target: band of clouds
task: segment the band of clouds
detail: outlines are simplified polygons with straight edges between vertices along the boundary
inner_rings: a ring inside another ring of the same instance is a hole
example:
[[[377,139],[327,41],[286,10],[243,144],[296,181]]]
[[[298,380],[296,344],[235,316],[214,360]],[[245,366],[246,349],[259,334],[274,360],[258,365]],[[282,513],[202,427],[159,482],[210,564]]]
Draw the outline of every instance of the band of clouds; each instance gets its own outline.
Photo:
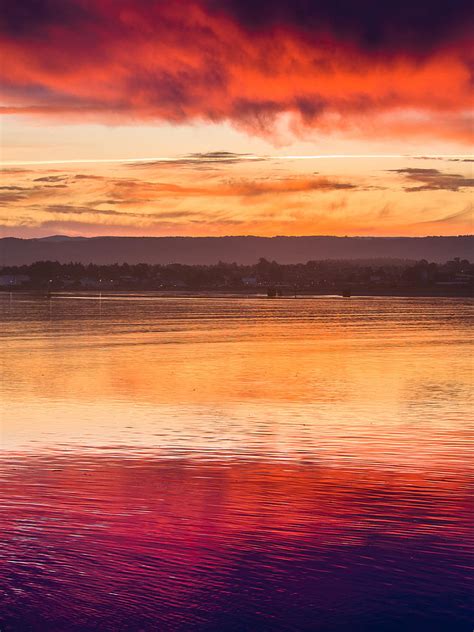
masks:
[[[144,163],[127,160],[115,169],[76,171],[69,162],[66,169],[42,164],[41,169],[14,166],[3,169],[3,183],[0,187],[0,204],[7,212],[0,221],[9,232],[18,227],[33,231],[37,229],[103,233],[105,228],[115,234],[142,234],[149,230],[159,234],[197,231],[218,234],[226,232],[226,227],[234,227],[236,233],[272,233],[276,225],[279,232],[295,230],[305,234],[317,227],[326,232],[364,232],[375,228],[381,220],[394,231],[412,226],[460,228],[463,233],[469,225],[471,210],[463,210],[466,198],[455,198],[474,184],[471,177],[450,173],[448,165],[471,160],[467,155],[410,156],[415,160],[446,160],[446,170],[410,166],[376,171],[370,162],[370,177],[358,171],[358,175],[330,176],[314,172],[313,165],[305,165],[306,173],[295,174],[294,167],[285,172],[284,161],[311,160],[309,156],[257,156],[220,150],[173,157],[173,160],[155,158]],[[429,200],[434,200],[433,192],[444,192],[445,214],[439,212]],[[419,221],[415,222],[407,210],[416,191],[415,205],[428,210],[418,212]],[[401,159],[397,153],[389,157]],[[363,160],[370,155],[359,155]],[[381,193],[369,193],[378,189]]]
[[[63,189],[76,186],[85,180],[101,181],[101,187],[110,194],[102,203],[113,204],[138,204],[158,198],[177,197],[204,197],[215,198],[228,197],[249,198],[287,194],[295,194],[307,192],[349,190],[358,188],[357,184],[319,176],[286,177],[269,179],[230,178],[207,184],[178,184],[171,182],[151,182],[147,180],[93,175],[91,178],[86,174],[76,174],[71,176],[53,175],[34,178],[28,186],[8,185],[0,186],[0,203],[25,202],[42,198],[48,200],[55,189]]]
[[[261,197],[275,198],[280,195],[338,191],[358,191],[382,187],[330,177],[315,175],[255,178],[215,177],[205,183],[194,177],[191,182],[149,181],[140,176],[136,178],[88,174],[48,173],[39,176],[34,172],[35,176],[22,184],[8,183],[0,187],[0,204],[45,202],[45,210],[67,208],[50,202],[54,195],[72,187],[71,196],[75,189],[80,194],[88,180],[97,184],[98,189],[107,194],[101,196],[100,205],[114,206],[134,204],[138,206],[161,199],[174,198],[234,198],[249,199]],[[474,179],[460,174],[455,174],[431,168],[404,167],[387,171],[401,176],[410,185],[403,188],[407,193],[441,190],[458,191],[474,186]],[[154,159],[144,163],[138,162],[125,163],[130,168],[145,168],[147,173],[169,164],[182,168],[186,167],[212,169],[226,168],[251,159],[265,161],[273,158],[222,151],[215,151],[176,157],[171,163],[166,159]],[[87,211],[111,215],[115,212],[94,208],[89,205]],[[17,168],[7,168],[2,173],[8,177],[9,173],[14,177],[18,172]],[[447,160],[466,160],[468,158],[448,156]],[[132,217],[141,218],[141,213],[135,213]],[[28,175],[28,170],[19,171]]]
[[[364,138],[426,136],[468,142],[472,126],[468,111],[471,105],[470,49],[468,45],[473,12],[467,0],[439,0],[435,11],[429,0],[382,3],[378,0],[366,0],[354,4],[353,0],[309,2],[305,1],[262,0],[257,3],[244,0],[169,0],[160,3],[147,0],[121,0],[117,4],[104,0],[33,0],[7,0],[1,14],[0,54],[10,62],[5,65],[2,87],[3,113],[81,122],[132,123],[139,121],[165,121],[176,124],[193,121],[219,122],[228,121],[249,133],[274,136],[280,115],[290,114],[292,133],[302,136],[309,128],[325,133],[336,132]]]

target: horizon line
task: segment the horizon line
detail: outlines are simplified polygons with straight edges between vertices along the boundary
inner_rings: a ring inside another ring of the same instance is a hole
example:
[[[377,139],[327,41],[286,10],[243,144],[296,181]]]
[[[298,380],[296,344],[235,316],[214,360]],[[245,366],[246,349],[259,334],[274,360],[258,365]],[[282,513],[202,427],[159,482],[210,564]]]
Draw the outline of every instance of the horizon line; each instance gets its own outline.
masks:
[[[453,235],[432,234],[422,235],[346,235],[324,234],[298,235],[256,235],[252,234],[238,235],[209,235],[205,236],[181,235],[100,235],[89,236],[60,234],[56,234],[58,233],[39,237],[28,237],[0,236],[0,240],[7,239],[30,240],[43,240],[55,238],[76,239],[179,239],[222,239],[231,238],[240,239],[244,238],[267,239],[272,239],[283,238],[287,239],[300,238],[324,238],[347,239],[406,239],[459,238],[474,237],[474,233],[469,233]]]

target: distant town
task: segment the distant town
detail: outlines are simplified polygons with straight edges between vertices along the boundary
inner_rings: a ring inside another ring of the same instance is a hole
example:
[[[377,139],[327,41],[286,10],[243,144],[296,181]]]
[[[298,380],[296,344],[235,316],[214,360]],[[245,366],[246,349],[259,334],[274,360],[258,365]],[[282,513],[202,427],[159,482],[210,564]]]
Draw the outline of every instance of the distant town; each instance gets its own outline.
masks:
[[[465,259],[456,258],[441,264],[422,260],[417,262],[397,260],[341,260],[309,261],[305,264],[282,264],[262,258],[255,265],[240,265],[220,262],[214,265],[192,265],[174,264],[162,265],[140,264],[130,265],[126,263],[110,265],[71,263],[66,264],[53,261],[39,261],[29,265],[13,266],[0,268],[0,291],[36,291],[47,293],[66,291],[164,291],[184,292],[213,291],[256,294],[263,293],[269,296],[282,296],[298,294],[388,295],[471,296],[474,290],[474,264]]]

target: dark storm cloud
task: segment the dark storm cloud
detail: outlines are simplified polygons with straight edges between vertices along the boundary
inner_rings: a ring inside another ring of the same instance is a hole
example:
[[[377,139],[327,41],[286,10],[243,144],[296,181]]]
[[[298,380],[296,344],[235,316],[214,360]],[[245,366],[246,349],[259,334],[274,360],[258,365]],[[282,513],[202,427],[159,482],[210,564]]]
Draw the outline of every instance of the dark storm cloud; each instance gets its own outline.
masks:
[[[368,50],[381,51],[399,50],[424,51],[456,39],[461,35],[467,33],[473,17],[472,3],[465,0],[399,0],[395,2],[383,2],[374,0],[258,0],[180,0],[181,11],[197,6],[211,15],[222,15],[232,19],[245,29],[261,31],[274,26],[296,29],[310,39],[329,32],[341,39],[356,41],[359,46]],[[84,38],[92,25],[101,23],[108,18],[113,29],[114,22],[120,21],[120,14],[133,6],[137,13],[147,15],[152,18],[160,13],[173,0],[136,0],[132,3],[122,0],[112,3],[102,0],[20,0],[7,0],[2,6],[0,21],[1,29],[19,38],[43,34],[44,29],[49,27],[70,28],[83,28]]]
[[[360,135],[388,134],[394,136],[420,134],[461,139],[467,136],[470,124],[464,117],[471,100],[469,35],[474,11],[466,0],[421,0],[384,3],[379,0],[258,0],[115,0],[5,0],[1,16],[0,54],[15,63],[4,64],[2,113],[39,117],[50,116],[80,121],[129,122],[163,120],[174,123],[191,121],[228,122],[257,134],[274,134],[276,117],[287,112],[302,125],[325,131],[351,130]],[[423,123],[383,125],[375,130],[372,116],[396,113],[404,109],[429,112]]]
[[[466,0],[398,0],[394,2],[384,2],[377,0],[288,0],[208,0],[207,5],[214,11],[232,15],[244,28],[263,31],[270,26],[281,26],[300,30],[310,40],[326,33],[331,33],[339,39],[355,41],[362,49],[387,53],[402,50],[413,52],[426,52],[466,34],[473,19],[472,3]]]
[[[36,34],[40,35],[45,27],[57,26],[62,28],[70,26],[75,27],[82,25],[86,27],[94,13],[87,10],[87,3],[76,0],[8,0],[2,4],[2,9],[0,13],[0,28],[5,32],[14,33],[17,38],[34,36]]]

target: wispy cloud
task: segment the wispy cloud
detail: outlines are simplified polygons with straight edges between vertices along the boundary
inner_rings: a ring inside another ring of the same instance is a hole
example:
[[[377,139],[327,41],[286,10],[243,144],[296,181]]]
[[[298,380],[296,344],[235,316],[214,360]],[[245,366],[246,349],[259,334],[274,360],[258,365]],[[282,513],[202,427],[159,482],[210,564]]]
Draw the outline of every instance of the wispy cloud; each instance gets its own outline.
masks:
[[[212,167],[219,166],[232,165],[248,161],[255,161],[259,162],[269,159],[263,156],[257,156],[253,154],[224,151],[212,151],[214,152],[192,153],[181,157],[150,160],[144,160],[132,163],[132,167],[151,168],[158,166],[182,167],[190,166],[194,168],[199,167],[208,169]]]
[[[355,165],[338,173],[338,163],[319,163],[317,173],[312,162],[268,159],[256,162],[245,161],[240,153],[217,151],[180,157],[174,169],[161,169],[160,163],[143,170],[131,165],[127,168],[108,166],[89,168],[67,164],[63,169],[44,167],[4,176],[0,190],[0,203],[7,234],[24,235],[43,235],[54,226],[71,234],[146,234],[254,234],[313,234],[322,232],[344,234],[422,234],[428,226],[446,233],[469,232],[469,215],[458,213],[468,199],[468,188],[473,182],[459,165],[455,175],[438,169],[414,169],[407,160],[393,164],[398,169],[386,171],[391,162],[379,162],[375,173],[373,161]],[[203,173],[198,169],[202,164],[211,166],[210,172]],[[418,196],[405,195],[405,191],[420,191]],[[429,193],[434,190],[440,192],[435,196]]]
[[[435,190],[458,191],[462,189],[474,186],[474,178],[470,178],[460,174],[454,174],[441,171],[437,169],[409,168],[404,168],[391,171],[403,175],[405,179],[412,183],[417,183],[413,185],[405,187],[405,191],[410,192],[431,191]]]
[[[460,211],[453,213],[426,220],[421,221],[416,223],[416,225],[434,225],[449,224],[453,223],[456,224],[461,221],[467,221],[472,223],[473,219],[473,206],[474,205],[470,204]]]
[[[32,179],[35,182],[52,183],[56,183],[63,182],[67,180],[67,176],[57,175],[52,175],[48,176],[44,176]]]
[[[152,212],[135,212],[119,211],[111,209],[102,209],[95,206],[77,206],[65,204],[47,205],[42,209],[44,212],[59,215],[90,215],[96,218],[105,217],[111,217],[115,218],[139,220],[150,223],[157,220],[165,220],[179,218],[187,218],[196,216],[196,212],[188,211],[174,211]]]

